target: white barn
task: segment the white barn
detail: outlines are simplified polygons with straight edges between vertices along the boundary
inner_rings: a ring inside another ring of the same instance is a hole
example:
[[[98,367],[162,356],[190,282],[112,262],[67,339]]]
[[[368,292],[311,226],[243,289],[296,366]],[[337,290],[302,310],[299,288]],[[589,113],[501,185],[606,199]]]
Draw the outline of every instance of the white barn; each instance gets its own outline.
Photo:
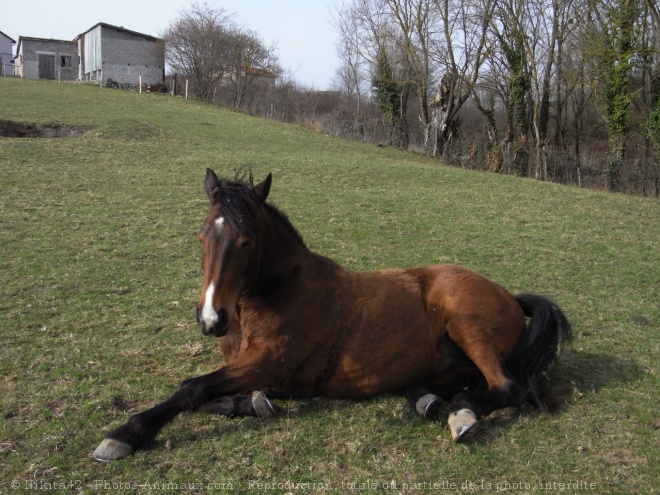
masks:
[[[77,43],[80,56],[80,62],[78,78],[82,80],[95,81],[105,85],[110,79],[121,84],[138,84],[141,75],[143,84],[158,84],[164,82],[165,58],[165,43],[162,39],[103,23],[99,23],[75,38]]]

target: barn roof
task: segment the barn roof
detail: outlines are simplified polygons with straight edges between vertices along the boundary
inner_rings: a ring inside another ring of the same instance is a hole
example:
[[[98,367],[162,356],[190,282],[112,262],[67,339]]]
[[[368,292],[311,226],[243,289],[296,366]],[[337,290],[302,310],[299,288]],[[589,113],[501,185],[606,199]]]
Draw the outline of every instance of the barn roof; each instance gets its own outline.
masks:
[[[161,41],[160,38],[130,30],[123,27],[111,25],[103,22],[99,22],[84,32],[78,35],[74,40],[77,40],[84,35],[91,31],[100,26],[108,28],[123,31],[135,35],[149,39],[155,41]]]
[[[77,43],[74,41],[48,38],[30,37],[24,36],[19,36],[18,44],[16,52],[18,57],[20,51],[21,45],[24,41],[28,41],[47,42],[52,43],[73,44]]]
[[[5,32],[0,31],[0,35],[2,35],[4,36],[14,44],[17,42],[9,36],[4,33]]]
[[[23,41],[41,41],[50,42],[63,43],[72,44],[77,43],[74,41],[49,38],[32,37],[24,36],[19,36],[19,44]]]

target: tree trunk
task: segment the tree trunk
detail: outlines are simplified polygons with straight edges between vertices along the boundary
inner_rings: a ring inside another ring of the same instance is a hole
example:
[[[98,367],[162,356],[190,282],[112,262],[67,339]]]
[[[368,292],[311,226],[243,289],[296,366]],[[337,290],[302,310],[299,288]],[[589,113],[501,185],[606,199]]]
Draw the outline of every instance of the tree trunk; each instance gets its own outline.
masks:
[[[604,173],[606,186],[609,191],[615,192],[621,190],[621,169],[625,153],[625,135],[620,133],[610,134],[608,142],[608,152],[604,169]]]

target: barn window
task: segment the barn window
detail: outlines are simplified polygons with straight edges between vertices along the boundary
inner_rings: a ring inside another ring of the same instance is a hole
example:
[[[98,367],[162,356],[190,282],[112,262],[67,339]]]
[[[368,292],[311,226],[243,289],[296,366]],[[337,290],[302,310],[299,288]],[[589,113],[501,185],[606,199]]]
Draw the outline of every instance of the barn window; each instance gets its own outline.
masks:
[[[61,57],[61,67],[71,67],[71,56],[63,55]]]

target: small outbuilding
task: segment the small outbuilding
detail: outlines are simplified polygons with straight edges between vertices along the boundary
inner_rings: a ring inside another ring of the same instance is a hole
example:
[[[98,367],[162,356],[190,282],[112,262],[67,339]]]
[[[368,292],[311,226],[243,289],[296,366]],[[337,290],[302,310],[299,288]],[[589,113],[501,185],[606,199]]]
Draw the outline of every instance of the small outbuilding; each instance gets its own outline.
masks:
[[[68,81],[75,81],[78,76],[78,44],[73,41],[28,37],[20,36],[19,38],[15,60],[15,75],[23,78],[34,79],[44,79]]]

